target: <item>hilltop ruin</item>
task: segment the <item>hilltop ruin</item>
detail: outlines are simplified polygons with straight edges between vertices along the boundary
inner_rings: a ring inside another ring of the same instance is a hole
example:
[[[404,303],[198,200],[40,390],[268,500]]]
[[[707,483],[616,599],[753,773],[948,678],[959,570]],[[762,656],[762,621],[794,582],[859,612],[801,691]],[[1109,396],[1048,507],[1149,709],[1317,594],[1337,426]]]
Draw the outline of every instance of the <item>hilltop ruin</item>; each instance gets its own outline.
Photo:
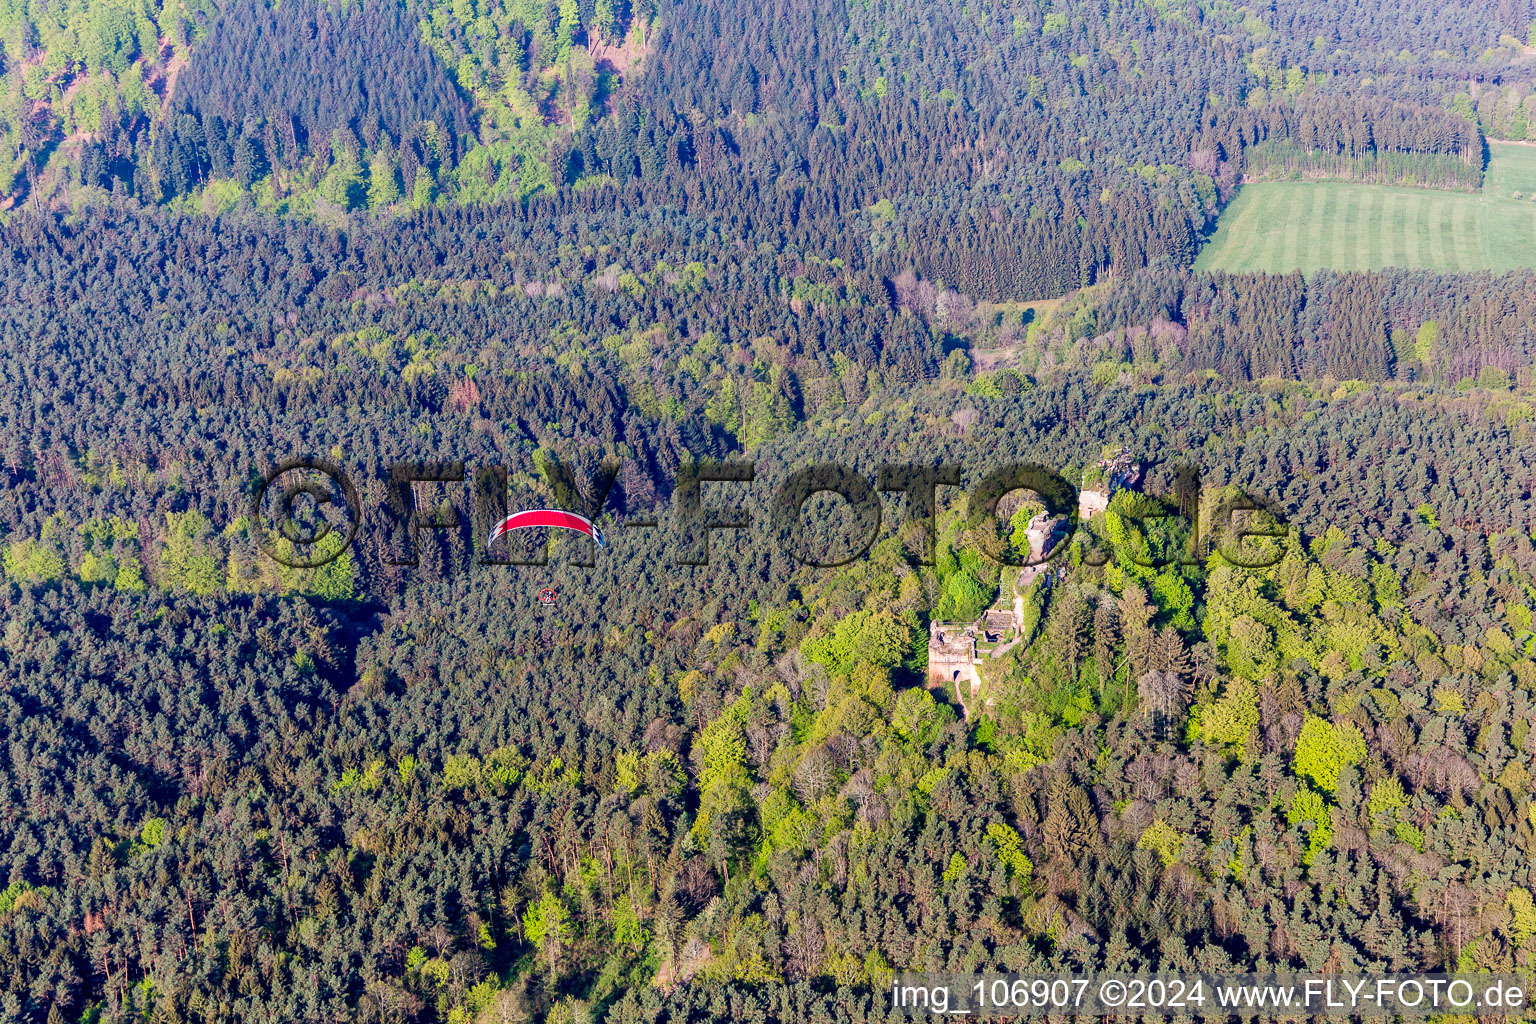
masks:
[[[984,658],[998,658],[1022,641],[1025,596],[1043,573],[1047,582],[1065,573],[1065,566],[1048,563],[1047,558],[1066,537],[1069,518],[1042,511],[1029,520],[1025,532],[1029,547],[1028,564],[1020,568],[1003,567],[998,601],[1008,603],[988,609],[978,620],[968,623],[934,621],[930,623],[927,686],[934,688],[951,686],[966,718],[980,699],[981,679],[978,669]],[[1126,448],[1106,449],[1096,465],[1085,473],[1079,496],[1078,518],[1086,521],[1108,509],[1109,502],[1120,489],[1133,488],[1140,482],[1142,467]]]

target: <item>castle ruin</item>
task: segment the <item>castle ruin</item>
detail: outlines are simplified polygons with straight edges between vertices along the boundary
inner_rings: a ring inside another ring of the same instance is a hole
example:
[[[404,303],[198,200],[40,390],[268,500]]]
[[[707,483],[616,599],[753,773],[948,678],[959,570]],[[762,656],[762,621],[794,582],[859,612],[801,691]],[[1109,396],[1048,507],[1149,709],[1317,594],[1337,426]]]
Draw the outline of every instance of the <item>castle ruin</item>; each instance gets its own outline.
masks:
[[[1089,479],[1090,473],[1084,473],[1084,481],[1079,493],[1079,518],[1085,521],[1107,510],[1110,500],[1118,490],[1135,486],[1139,482],[1142,468],[1126,448],[1122,447],[1108,452],[1096,464],[1093,481]]]
[[[929,687],[954,687],[954,695],[967,719],[980,698],[981,679],[978,667],[984,658],[999,658],[1022,640],[1025,595],[1041,574],[1045,574],[1049,584],[1052,567],[1045,560],[1062,541],[1067,518],[1042,512],[1030,519],[1024,532],[1029,544],[1028,564],[1017,570],[1004,568],[999,601],[1007,603],[986,610],[980,618],[970,623],[930,622],[927,683]],[[1079,495],[1079,518],[1086,520],[1106,510],[1113,495],[1122,488],[1134,487],[1141,478],[1141,467],[1126,448],[1107,451],[1097,465],[1092,483],[1086,477]]]

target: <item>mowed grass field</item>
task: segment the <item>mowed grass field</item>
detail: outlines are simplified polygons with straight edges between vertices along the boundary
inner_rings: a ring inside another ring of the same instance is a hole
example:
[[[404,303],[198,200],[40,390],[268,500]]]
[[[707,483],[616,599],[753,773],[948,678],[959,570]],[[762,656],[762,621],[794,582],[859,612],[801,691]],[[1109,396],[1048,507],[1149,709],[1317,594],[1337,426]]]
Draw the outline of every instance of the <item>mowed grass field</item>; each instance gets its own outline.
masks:
[[[1196,261],[1196,269],[1238,272],[1269,271],[1372,270],[1390,267],[1418,267],[1446,271],[1506,270],[1536,266],[1536,145],[1490,143],[1491,159],[1482,193],[1331,182],[1266,182],[1246,185],[1221,216],[1215,233]]]

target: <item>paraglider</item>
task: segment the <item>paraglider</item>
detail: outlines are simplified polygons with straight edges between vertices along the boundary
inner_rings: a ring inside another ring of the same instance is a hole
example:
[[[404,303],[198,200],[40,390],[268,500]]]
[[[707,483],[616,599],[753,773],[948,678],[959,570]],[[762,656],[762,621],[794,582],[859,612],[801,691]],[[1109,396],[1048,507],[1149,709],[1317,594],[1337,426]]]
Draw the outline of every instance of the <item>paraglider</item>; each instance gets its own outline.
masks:
[[[487,547],[504,534],[515,530],[533,528],[559,528],[571,530],[587,535],[600,547],[606,547],[602,534],[590,520],[580,515],[560,510],[540,509],[519,512],[508,516],[497,525],[488,538]]]

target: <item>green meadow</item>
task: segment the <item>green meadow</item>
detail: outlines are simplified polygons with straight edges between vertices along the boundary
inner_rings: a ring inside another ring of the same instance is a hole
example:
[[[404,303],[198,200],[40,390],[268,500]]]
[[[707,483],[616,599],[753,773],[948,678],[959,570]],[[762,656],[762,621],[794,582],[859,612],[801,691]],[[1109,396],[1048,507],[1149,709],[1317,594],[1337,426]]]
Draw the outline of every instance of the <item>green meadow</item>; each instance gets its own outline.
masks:
[[[1334,182],[1267,182],[1246,185],[1222,214],[1215,233],[1198,258],[1195,269],[1237,272],[1284,272],[1297,269],[1309,274],[1321,269],[1374,270],[1389,267],[1417,267],[1445,271],[1505,270],[1536,266],[1536,145],[1490,143],[1491,161],[1481,193]]]

